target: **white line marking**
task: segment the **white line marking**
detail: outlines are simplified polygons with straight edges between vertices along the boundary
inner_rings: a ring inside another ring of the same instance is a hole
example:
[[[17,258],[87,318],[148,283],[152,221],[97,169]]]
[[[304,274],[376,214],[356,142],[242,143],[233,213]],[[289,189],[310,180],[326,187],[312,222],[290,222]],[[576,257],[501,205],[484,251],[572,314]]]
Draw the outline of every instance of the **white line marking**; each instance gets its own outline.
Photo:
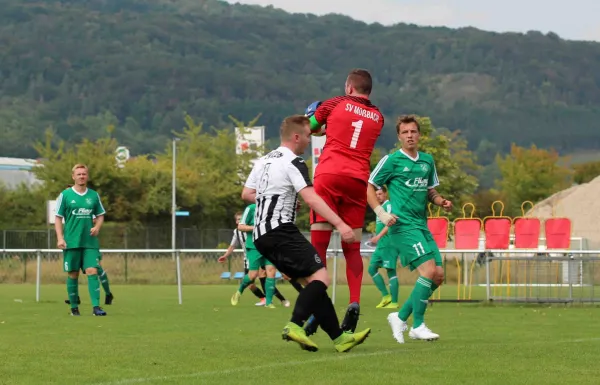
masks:
[[[297,366],[316,363],[332,362],[350,359],[378,356],[401,353],[415,353],[434,350],[442,351],[447,350],[454,350],[458,347],[455,345],[445,345],[443,346],[433,346],[417,349],[402,350],[402,349],[387,350],[365,353],[350,353],[346,354],[334,353],[328,356],[298,361],[292,361],[266,364],[266,365],[242,367],[211,371],[205,371],[185,374],[149,377],[135,378],[126,379],[92,384],[90,385],[125,385],[179,379],[205,377],[224,375],[235,373],[282,367]],[[572,343],[593,342],[600,341],[600,338],[590,338],[556,341],[530,341],[527,343],[540,344],[551,344]],[[523,343],[506,343],[501,342],[497,343],[493,343],[473,344],[473,346],[496,346],[517,345]],[[432,345],[440,342],[433,342]]]

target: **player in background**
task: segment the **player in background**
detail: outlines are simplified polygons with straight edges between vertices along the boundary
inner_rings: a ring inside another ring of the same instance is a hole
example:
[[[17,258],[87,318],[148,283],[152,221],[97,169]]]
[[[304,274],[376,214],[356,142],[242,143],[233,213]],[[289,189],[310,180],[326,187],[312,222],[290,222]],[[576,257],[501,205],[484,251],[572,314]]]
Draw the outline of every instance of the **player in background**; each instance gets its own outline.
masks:
[[[387,246],[388,237],[387,235],[389,228],[376,216],[376,235],[369,242],[376,244],[376,248],[371,257],[368,269],[369,274],[372,278],[376,286],[383,296],[376,308],[398,308],[398,295],[399,287],[396,269],[397,263],[397,255],[390,252]],[[392,206],[388,198],[387,189],[383,186],[376,191],[376,196],[379,203],[387,213],[391,213]],[[378,271],[382,267],[386,269],[390,288],[389,293],[383,278]]]
[[[105,305],[111,305],[113,300],[114,300],[114,296],[111,292],[107,273],[106,272],[101,265],[102,263],[102,255],[100,252],[99,257],[99,263],[97,268],[99,279],[105,293]],[[96,224],[96,218],[97,217],[93,216],[93,221],[94,227]],[[79,295],[77,299],[78,300],[77,304],[82,304]],[[66,299],[65,303],[70,305],[70,299]],[[67,185],[67,189],[72,187],[72,185]],[[62,221],[64,223],[64,217]],[[82,272],[85,274],[85,271]]]
[[[285,326],[282,335],[283,339],[297,342],[303,350],[318,351],[318,346],[308,338],[302,326],[311,314],[315,315],[322,328],[329,336],[338,352],[346,352],[363,342],[370,333],[370,328],[358,333],[350,333],[342,331],[333,305],[327,293],[329,278],[326,268],[314,247],[301,233],[295,224],[297,204],[299,193],[308,205],[338,229],[344,242],[355,242],[355,235],[351,228],[339,218],[315,192],[308,174],[308,168],[301,156],[310,142],[311,132],[308,118],[299,114],[285,118],[280,129],[281,144],[277,149],[262,157],[256,162],[246,182],[242,192],[242,199],[249,202],[256,202],[256,212],[253,236],[256,248],[284,274],[304,285],[298,296],[290,322]]]
[[[265,308],[276,308],[272,303],[272,299],[276,289],[276,278],[275,280],[276,269],[270,261],[262,256],[260,252],[256,249],[252,236],[252,232],[254,227],[256,204],[252,203],[246,207],[237,229],[246,233],[246,253],[248,260],[248,272],[244,277],[238,289],[231,298],[231,304],[236,306],[245,288],[251,284],[258,276],[258,270],[264,265],[267,275],[265,286]],[[288,301],[287,306],[290,306]]]
[[[321,103],[317,102],[308,108],[306,114],[310,119],[312,133],[317,134],[326,124],[326,142],[314,175],[314,190],[342,220],[354,229],[357,242],[341,245],[346,262],[346,273],[350,294],[350,303],[342,324],[344,330],[354,331],[358,321],[360,296],[363,273],[363,263],[360,251],[360,244],[367,204],[366,195],[367,183],[370,171],[370,160],[373,149],[384,124],[384,118],[379,109],[368,100],[372,89],[372,79],[370,73],[363,69],[354,69],[349,73],[345,85],[345,95],[332,98]],[[329,222],[313,210],[311,214],[311,241],[321,258],[325,261],[327,248],[329,244],[333,228]],[[316,330],[313,326],[308,324],[309,334]]]
[[[369,177],[368,202],[382,222],[389,225],[387,248],[389,252],[400,256],[401,264],[411,270],[418,270],[419,274],[412,293],[399,311],[388,315],[388,322],[392,329],[393,337],[400,343],[404,343],[403,332],[407,330],[407,319],[413,314],[413,325],[409,333],[410,338],[422,340],[435,340],[440,336],[432,332],[424,323],[424,317],[430,295],[442,284],[444,277],[440,252],[427,225],[427,204],[430,202],[443,208],[449,212],[452,208],[452,202],[442,197],[435,189],[439,182],[433,157],[429,154],[417,151],[420,137],[420,127],[416,118],[411,115],[400,117],[396,126],[398,138],[402,145],[401,149],[382,158]],[[392,214],[388,213],[380,204],[376,196],[375,188],[387,185],[392,205]]]
[[[88,279],[88,288],[93,308],[92,315],[97,316],[105,316],[106,312],[100,308],[100,284],[98,276],[98,269],[100,256],[98,235],[104,221],[105,210],[97,192],[87,187],[88,175],[87,165],[77,164],[72,168],[72,177],[75,183],[73,187],[63,191],[57,199],[55,227],[58,248],[63,250],[63,270],[68,273],[67,280],[67,290],[71,308],[71,315],[79,316],[78,299],[78,284],[79,270],[84,270]],[[94,225],[93,216],[97,217]]]
[[[246,254],[246,233],[236,229],[239,224],[242,216],[242,212],[237,212],[234,217],[235,219],[236,227],[233,231],[233,236],[230,244],[224,254],[218,258],[218,262],[224,263],[233,252],[236,247],[240,247],[243,249],[244,257],[244,274],[247,275],[249,271],[248,268],[248,262]],[[254,305],[258,306],[264,306],[265,302],[265,295],[253,282],[247,287],[260,301]],[[263,277],[266,279],[266,273],[262,265],[258,275],[262,285]],[[264,291],[264,284],[263,289]]]

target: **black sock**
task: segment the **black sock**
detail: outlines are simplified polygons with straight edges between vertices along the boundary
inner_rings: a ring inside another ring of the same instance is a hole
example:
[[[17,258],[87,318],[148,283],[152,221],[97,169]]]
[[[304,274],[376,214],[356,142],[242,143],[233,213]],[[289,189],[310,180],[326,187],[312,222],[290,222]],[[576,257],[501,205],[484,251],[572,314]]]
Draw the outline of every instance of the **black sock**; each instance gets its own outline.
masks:
[[[263,291],[255,286],[251,289],[252,292],[257,298],[261,299],[265,298]]]
[[[300,293],[297,299],[292,315],[291,321],[301,327],[303,326],[305,321],[313,314],[318,304],[321,300],[323,287],[326,285],[319,281],[313,281],[306,286]]]
[[[295,280],[293,279],[292,279],[289,281],[294,288],[299,292],[301,292],[303,289],[302,285]]]
[[[266,286],[266,277],[261,277],[263,278],[259,278],[261,284],[262,290],[262,291],[266,293],[265,284]]]
[[[274,296],[278,298],[282,302],[286,300],[284,296],[281,294],[277,288],[275,288]]]
[[[328,335],[332,341],[334,340],[344,333],[340,327],[338,318],[334,307],[328,294],[326,285],[320,281],[314,281],[311,283],[316,283],[320,284],[319,301],[315,307],[314,315],[320,326]]]

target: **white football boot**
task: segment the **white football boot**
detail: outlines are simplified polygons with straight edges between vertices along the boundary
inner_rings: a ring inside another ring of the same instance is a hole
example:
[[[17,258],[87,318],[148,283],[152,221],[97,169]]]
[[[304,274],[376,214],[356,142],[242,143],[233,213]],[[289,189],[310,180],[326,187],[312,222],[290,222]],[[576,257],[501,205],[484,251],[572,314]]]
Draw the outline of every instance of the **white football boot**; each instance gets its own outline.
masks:
[[[439,335],[435,333],[434,333],[423,323],[417,328],[411,328],[409,332],[409,337],[412,339],[431,341],[439,339]]]
[[[394,312],[389,314],[387,318],[389,324],[392,330],[393,338],[399,343],[401,344],[405,343],[403,334],[408,328],[407,324],[399,318],[398,313]]]

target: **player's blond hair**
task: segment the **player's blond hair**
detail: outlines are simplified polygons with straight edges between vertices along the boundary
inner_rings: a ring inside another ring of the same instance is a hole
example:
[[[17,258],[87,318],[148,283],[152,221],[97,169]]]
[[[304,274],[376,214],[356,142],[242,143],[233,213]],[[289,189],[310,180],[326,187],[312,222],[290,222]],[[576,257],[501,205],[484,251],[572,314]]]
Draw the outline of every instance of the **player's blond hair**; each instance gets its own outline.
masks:
[[[75,164],[72,169],[72,173],[76,173],[74,172],[78,169],[85,169],[87,172],[88,168],[85,164],[81,164],[77,163],[79,164]]]
[[[292,115],[285,118],[282,123],[280,127],[280,137],[282,141],[291,139],[292,134],[297,133],[299,134],[303,132],[304,128],[308,125],[310,128],[310,122],[309,118],[303,115]]]

